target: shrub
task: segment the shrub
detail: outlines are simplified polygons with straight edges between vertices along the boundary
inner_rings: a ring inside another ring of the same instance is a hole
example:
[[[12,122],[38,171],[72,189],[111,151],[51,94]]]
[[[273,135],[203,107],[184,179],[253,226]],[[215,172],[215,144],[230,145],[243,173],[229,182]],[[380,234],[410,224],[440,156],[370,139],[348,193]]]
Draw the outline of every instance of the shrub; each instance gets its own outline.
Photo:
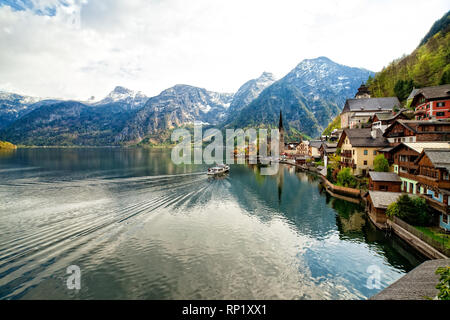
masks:
[[[410,224],[415,225],[428,225],[430,221],[431,216],[430,216],[428,207],[426,203],[425,199],[416,197],[411,199],[407,194],[404,194],[399,197],[397,201],[388,206],[386,213],[389,218],[395,216],[401,219]]]
[[[388,172],[389,170],[389,164],[387,160],[384,156],[383,154],[380,154],[376,156],[374,160],[374,170],[377,172]]]
[[[343,168],[337,175],[337,185],[341,186],[350,187],[356,187],[357,183],[357,182],[356,178],[352,175],[350,168]]]
[[[447,267],[440,267],[436,270],[436,274],[440,275],[439,283],[436,287],[439,291],[438,295],[438,299],[443,300],[450,300],[450,266],[445,266]]]

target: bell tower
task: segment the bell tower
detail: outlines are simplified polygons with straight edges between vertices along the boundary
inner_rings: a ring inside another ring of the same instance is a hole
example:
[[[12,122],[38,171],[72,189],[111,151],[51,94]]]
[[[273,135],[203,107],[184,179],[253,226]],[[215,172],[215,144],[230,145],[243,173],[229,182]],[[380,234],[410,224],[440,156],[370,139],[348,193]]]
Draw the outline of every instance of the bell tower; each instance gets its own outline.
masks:
[[[279,152],[280,154],[284,153],[284,128],[283,126],[282,113],[280,108],[279,123]]]

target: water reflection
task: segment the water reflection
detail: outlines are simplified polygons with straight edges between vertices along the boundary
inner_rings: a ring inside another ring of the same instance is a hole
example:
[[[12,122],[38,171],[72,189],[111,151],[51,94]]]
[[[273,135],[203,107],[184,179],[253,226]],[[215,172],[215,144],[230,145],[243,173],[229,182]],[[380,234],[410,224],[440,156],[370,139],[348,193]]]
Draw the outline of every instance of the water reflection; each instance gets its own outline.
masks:
[[[365,288],[367,266],[377,264],[383,271],[382,285],[387,286],[422,260],[399,240],[375,229],[365,217],[361,206],[331,197],[323,190],[317,177],[298,171],[292,166],[281,166],[277,175],[263,176],[258,165],[232,165],[230,174],[214,178],[205,176],[207,165],[175,165],[170,160],[170,150],[104,148],[98,149],[20,149],[11,156],[0,159],[0,299],[30,298],[125,299],[345,299],[363,299],[379,291]],[[73,263],[82,267],[83,289],[75,293],[64,288],[65,268]]]

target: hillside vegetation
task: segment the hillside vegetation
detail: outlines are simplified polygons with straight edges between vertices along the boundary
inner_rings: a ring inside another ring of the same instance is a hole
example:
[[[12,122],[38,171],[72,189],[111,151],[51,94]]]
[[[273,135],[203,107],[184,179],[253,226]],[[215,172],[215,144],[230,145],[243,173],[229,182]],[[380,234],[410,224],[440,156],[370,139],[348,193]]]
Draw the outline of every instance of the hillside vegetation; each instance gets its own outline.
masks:
[[[400,101],[405,101],[411,91],[414,87],[418,88],[428,86],[432,86],[450,83],[450,11],[434,24],[419,46],[411,54],[395,60],[386,67],[374,77],[369,79],[367,83],[374,97],[378,97],[397,96]]]
[[[341,127],[341,119],[339,114],[333,121],[329,123],[327,127],[322,134],[322,135],[326,135],[329,136],[334,129],[340,129]]]
[[[4,141],[0,141],[0,150],[10,150],[18,148],[13,144],[5,141]]]

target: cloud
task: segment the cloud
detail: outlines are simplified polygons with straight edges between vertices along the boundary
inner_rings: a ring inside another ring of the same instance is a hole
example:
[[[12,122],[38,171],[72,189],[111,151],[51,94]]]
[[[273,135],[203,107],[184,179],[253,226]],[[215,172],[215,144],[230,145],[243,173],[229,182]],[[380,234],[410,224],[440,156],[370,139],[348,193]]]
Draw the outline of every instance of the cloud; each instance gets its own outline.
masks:
[[[223,92],[233,92],[244,82],[266,70],[273,72],[280,78],[304,58],[326,56],[337,62],[378,71],[394,59],[414,49],[436,19],[440,18],[450,7],[448,1],[372,1],[366,0],[305,2],[282,0],[273,1],[261,0],[193,0],[122,0],[43,0],[14,1],[0,1],[0,45],[0,89],[10,89],[32,95],[84,99],[93,95],[100,98],[118,84],[153,95],[177,83],[185,83]]]

